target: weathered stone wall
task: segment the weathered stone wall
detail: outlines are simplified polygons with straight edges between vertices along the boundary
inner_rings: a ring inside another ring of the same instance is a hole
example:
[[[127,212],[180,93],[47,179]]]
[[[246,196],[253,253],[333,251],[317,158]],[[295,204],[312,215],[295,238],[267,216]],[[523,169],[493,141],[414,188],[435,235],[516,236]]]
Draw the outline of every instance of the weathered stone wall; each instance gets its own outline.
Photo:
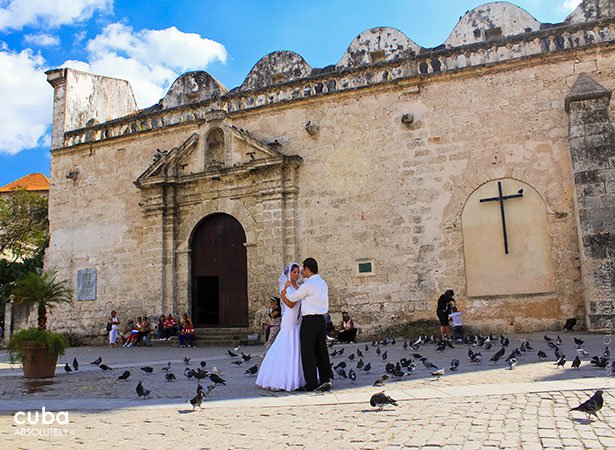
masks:
[[[581,74],[572,88],[566,100],[566,105],[570,115],[569,130],[569,144],[572,161],[580,235],[584,291],[586,306],[588,327],[597,330],[613,330],[615,315],[615,130],[609,116],[610,91],[585,74]]]
[[[487,31],[509,22],[479,17],[483,33],[468,45],[426,52],[384,28],[357,38],[342,61],[347,67],[311,71],[298,55],[278,52],[260,60],[265,75],[248,77],[251,82],[228,93],[204,76],[203,85],[217,92],[208,100],[184,78],[172,93],[168,109],[160,105],[123,118],[64,133],[64,147],[52,154],[50,209],[51,244],[46,263],[74,282],[78,268],[98,269],[98,300],[79,302],[56,323],[59,328],[75,327],[87,334],[101,329],[110,308],[117,308],[121,317],[186,311],[190,297],[190,236],[196,225],[209,214],[222,211],[238,219],[246,231],[248,255],[248,296],[251,326],[258,329],[257,312],[276,291],[278,273],[286,263],[313,255],[320,263],[321,273],[329,283],[333,317],[346,308],[366,334],[402,322],[434,317],[435,301],[443,290],[454,288],[466,323],[488,331],[525,331],[560,327],[566,318],[600,314],[609,294],[608,285],[585,283],[605,259],[595,255],[595,267],[579,251],[579,243],[603,235],[604,229],[582,229],[592,221],[581,219],[581,236],[578,232],[575,204],[581,175],[573,180],[565,99],[580,73],[588,73],[609,92],[615,87],[615,50],[610,43],[614,26],[600,12],[613,2],[596,0],[596,10],[587,20],[599,20],[584,29],[579,10],[570,18],[573,25],[496,38],[491,46]],[[499,179],[515,179],[531,187],[544,203],[554,282],[553,291],[480,296],[467,294],[461,216],[466,201],[482,184]],[[604,151],[597,163],[606,188],[611,180],[612,155]],[[603,212],[588,195],[578,201],[580,215]],[[570,121],[588,118],[583,108],[571,103]],[[207,140],[217,126],[224,142],[212,159],[217,140]],[[359,274],[358,262],[372,261],[373,274]],[[397,59],[388,44],[403,41],[402,57]],[[587,143],[570,143],[572,152],[588,152]],[[614,109],[604,98],[596,106],[600,110]],[[471,31],[462,20],[459,38]],[[151,165],[156,153],[165,165]],[[187,82],[191,95],[182,95]]]

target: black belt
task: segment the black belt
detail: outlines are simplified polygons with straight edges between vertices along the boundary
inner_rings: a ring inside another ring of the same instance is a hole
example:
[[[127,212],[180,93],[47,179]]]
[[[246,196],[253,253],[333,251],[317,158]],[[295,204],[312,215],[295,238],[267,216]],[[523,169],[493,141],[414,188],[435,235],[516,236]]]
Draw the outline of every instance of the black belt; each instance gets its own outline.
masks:
[[[308,315],[304,315],[301,317],[324,317],[324,314],[309,314]]]

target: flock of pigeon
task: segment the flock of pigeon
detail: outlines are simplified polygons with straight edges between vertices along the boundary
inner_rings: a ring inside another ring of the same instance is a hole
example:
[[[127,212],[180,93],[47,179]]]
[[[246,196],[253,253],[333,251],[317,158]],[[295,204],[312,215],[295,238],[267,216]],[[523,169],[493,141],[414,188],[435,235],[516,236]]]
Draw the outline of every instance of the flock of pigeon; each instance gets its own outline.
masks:
[[[440,379],[445,373],[445,367],[439,367],[418,351],[430,345],[438,352],[444,352],[449,348],[461,345],[468,346],[467,356],[471,365],[480,364],[484,359],[496,366],[502,359],[511,371],[522,361],[532,357],[534,349],[528,340],[523,339],[518,347],[510,348],[510,339],[502,335],[467,336],[464,341],[458,341],[454,344],[449,341],[441,341],[432,336],[422,336],[412,341],[403,340],[402,348],[409,353],[395,362],[388,361],[388,349],[396,345],[396,340],[392,338],[376,341],[346,352],[350,348],[338,346],[335,342],[330,344],[331,367],[333,378],[349,380],[355,384],[358,374],[370,374],[373,366],[382,366],[372,360],[382,360],[384,367],[384,373],[379,373],[372,385],[380,387],[391,381],[399,381],[416,371],[419,363],[434,377]],[[206,368],[208,362],[200,361],[199,367],[194,368],[190,367],[190,358],[185,357],[183,375],[189,380],[194,378],[197,382],[196,396],[188,401],[194,408],[201,407],[202,402],[216,386],[227,384],[221,376],[222,372],[214,366],[209,372]],[[561,351],[562,339],[558,335],[555,339],[545,335],[544,339],[549,351],[553,351],[555,368],[564,368],[567,363],[566,355]],[[598,390],[591,398],[572,410],[582,411],[597,417],[595,413],[603,406],[602,391]],[[602,355],[594,355],[589,363],[598,368],[605,369],[611,364],[611,373],[615,374],[615,361],[610,362],[610,352],[607,345]],[[397,402],[381,390],[370,397],[370,405],[381,410],[388,405],[397,406]],[[238,347],[225,353],[234,360],[230,363],[238,367],[248,363],[254,358],[250,355],[243,352]],[[575,337],[576,355],[570,366],[573,369],[580,369],[582,358],[590,356],[583,348],[584,341]],[[176,376],[171,370],[171,362],[161,368],[164,373],[165,380],[169,382],[176,381]],[[137,398],[146,398],[151,394],[139,380],[136,388]],[[463,367],[459,359],[452,358],[450,364],[450,372],[457,372]],[[111,370],[100,357],[91,363],[104,371]],[[326,383],[315,390],[318,395],[331,390],[332,383]],[[254,376],[258,371],[258,364],[254,364],[244,371],[245,375]],[[67,373],[79,368],[78,362],[75,357],[71,366],[67,363],[64,368]],[[126,370],[118,376],[117,381],[127,381],[131,375],[131,370]],[[541,360],[550,358],[544,350],[538,350],[534,356]],[[146,366],[139,369],[147,375],[154,373],[154,368]],[[205,388],[200,384],[205,378],[213,383]],[[494,350],[493,354],[483,357],[483,353]]]

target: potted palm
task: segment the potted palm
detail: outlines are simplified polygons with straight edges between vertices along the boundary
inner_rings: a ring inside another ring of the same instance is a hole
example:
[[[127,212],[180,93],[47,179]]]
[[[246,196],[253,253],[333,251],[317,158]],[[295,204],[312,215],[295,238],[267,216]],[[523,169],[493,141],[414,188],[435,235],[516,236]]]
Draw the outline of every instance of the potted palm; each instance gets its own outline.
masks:
[[[22,361],[25,378],[41,378],[54,376],[58,355],[63,354],[65,349],[68,345],[68,341],[64,335],[59,333],[53,333],[47,330],[47,310],[52,308],[62,303],[71,303],[73,295],[72,289],[68,285],[67,281],[56,281],[56,272],[30,272],[18,281],[12,291],[16,303],[35,306],[37,308],[38,326],[19,331],[11,336],[8,349],[11,361]]]

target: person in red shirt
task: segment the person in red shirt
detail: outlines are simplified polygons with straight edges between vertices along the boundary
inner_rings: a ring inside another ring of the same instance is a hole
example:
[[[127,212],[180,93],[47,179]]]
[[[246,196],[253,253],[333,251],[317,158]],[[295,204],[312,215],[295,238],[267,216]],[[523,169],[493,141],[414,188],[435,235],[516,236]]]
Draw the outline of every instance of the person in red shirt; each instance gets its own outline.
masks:
[[[164,333],[165,339],[169,339],[171,336],[175,336],[177,333],[177,322],[171,314],[169,314],[165,320],[164,323]]]
[[[181,331],[178,336],[180,345],[180,347],[185,347],[187,344],[187,347],[192,348],[194,339],[194,328],[192,322],[187,314],[184,314],[181,323]]]

